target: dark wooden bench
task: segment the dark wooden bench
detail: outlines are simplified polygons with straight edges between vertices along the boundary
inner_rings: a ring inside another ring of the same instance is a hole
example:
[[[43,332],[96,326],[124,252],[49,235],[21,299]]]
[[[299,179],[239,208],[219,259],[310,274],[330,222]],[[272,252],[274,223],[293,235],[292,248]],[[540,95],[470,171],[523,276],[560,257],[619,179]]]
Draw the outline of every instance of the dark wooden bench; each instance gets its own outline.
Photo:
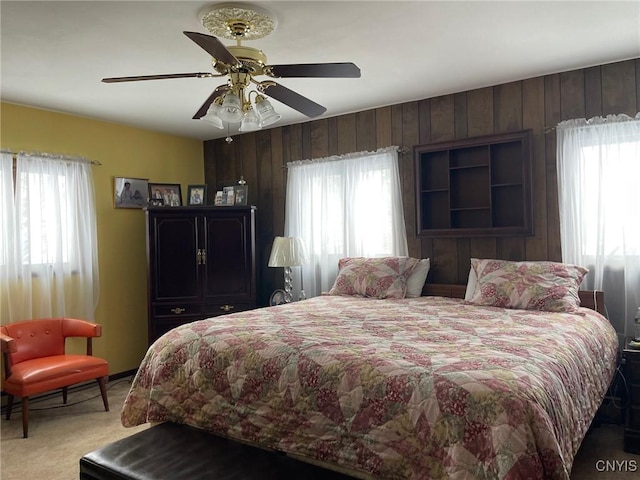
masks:
[[[210,434],[188,426],[171,423],[163,423],[129,436],[83,456],[80,460],[80,480],[246,480],[296,479],[315,480],[347,480],[351,477],[296,460],[281,453],[264,450]]]

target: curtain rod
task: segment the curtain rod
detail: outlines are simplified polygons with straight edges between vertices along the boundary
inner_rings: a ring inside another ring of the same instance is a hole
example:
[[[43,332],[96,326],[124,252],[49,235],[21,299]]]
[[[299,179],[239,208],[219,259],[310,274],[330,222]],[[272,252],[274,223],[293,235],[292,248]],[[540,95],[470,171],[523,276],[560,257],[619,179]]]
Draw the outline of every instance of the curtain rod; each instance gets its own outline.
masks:
[[[28,156],[38,156],[50,159],[61,160],[73,161],[78,162],[85,162],[95,166],[100,166],[103,164],[100,162],[95,160],[91,160],[81,156],[74,156],[59,154],[53,154],[41,152],[36,152],[16,151],[9,149],[4,148],[0,150],[1,153],[7,153],[15,156],[20,154]]]
[[[326,157],[321,157],[303,160],[299,160],[287,162],[282,168],[287,168],[292,165],[296,165],[314,163],[347,159],[361,155],[385,153],[391,151],[395,151],[402,155],[409,153],[411,149],[394,145],[395,146],[384,147],[380,148],[375,151],[363,151],[347,153],[348,154],[333,155]]]

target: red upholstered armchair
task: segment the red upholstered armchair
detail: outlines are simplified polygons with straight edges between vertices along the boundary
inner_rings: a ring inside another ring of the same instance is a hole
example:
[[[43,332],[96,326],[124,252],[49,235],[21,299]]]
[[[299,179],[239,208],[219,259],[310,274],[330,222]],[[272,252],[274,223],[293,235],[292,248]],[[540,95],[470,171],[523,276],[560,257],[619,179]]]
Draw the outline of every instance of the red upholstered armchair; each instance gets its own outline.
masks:
[[[8,397],[6,420],[10,419],[14,396],[22,397],[23,438],[28,438],[28,400],[31,395],[62,388],[63,402],[67,403],[67,387],[88,380],[96,379],[99,385],[105,409],[109,411],[106,389],[106,381],[108,374],[108,363],[103,359],[92,356],[92,337],[100,337],[102,332],[101,325],[82,320],[69,318],[51,318],[17,322],[0,326],[0,344],[4,362],[3,389]],[[87,337],[87,355],[65,355],[65,341],[67,337]]]

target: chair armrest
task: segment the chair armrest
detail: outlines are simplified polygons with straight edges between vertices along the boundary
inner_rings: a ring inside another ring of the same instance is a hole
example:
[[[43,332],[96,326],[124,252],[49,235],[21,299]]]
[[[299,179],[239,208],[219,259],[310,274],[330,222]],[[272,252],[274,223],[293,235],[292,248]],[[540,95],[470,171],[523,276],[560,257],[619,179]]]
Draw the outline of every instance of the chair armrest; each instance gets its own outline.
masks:
[[[15,340],[7,334],[0,332],[0,350],[2,353],[2,357],[4,369],[3,376],[3,381],[11,375],[11,365],[10,354],[16,352],[17,352],[17,345]]]
[[[85,320],[70,318],[62,318],[62,331],[64,337],[100,337],[102,334],[102,326]]]
[[[17,346],[15,340],[11,337],[3,333],[0,333],[0,344],[1,352],[7,354],[17,352]]]

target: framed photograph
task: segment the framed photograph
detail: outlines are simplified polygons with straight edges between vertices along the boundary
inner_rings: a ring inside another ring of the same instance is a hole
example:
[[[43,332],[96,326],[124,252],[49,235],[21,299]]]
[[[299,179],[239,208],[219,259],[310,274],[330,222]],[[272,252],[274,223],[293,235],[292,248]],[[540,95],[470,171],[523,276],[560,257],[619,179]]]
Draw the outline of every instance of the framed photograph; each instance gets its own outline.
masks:
[[[148,189],[149,201],[152,202],[156,200],[162,200],[164,206],[182,206],[181,188],[180,184],[156,183],[148,183]]]
[[[235,199],[234,186],[226,186],[228,187],[223,187],[222,204],[222,205],[227,206],[233,206],[235,203]]]
[[[201,206],[206,204],[207,185],[188,185],[187,200],[188,205],[193,206]]]
[[[148,179],[144,179],[127,177],[114,177],[114,204],[115,208],[131,208],[140,209],[147,206],[147,201]]]
[[[248,185],[244,184],[243,185],[239,185],[234,187],[235,197],[235,205],[247,205],[247,186]]]
[[[270,297],[270,302],[268,303],[272,306],[279,305],[286,303],[285,300],[285,291],[281,289],[277,289],[275,290],[274,290]]]

